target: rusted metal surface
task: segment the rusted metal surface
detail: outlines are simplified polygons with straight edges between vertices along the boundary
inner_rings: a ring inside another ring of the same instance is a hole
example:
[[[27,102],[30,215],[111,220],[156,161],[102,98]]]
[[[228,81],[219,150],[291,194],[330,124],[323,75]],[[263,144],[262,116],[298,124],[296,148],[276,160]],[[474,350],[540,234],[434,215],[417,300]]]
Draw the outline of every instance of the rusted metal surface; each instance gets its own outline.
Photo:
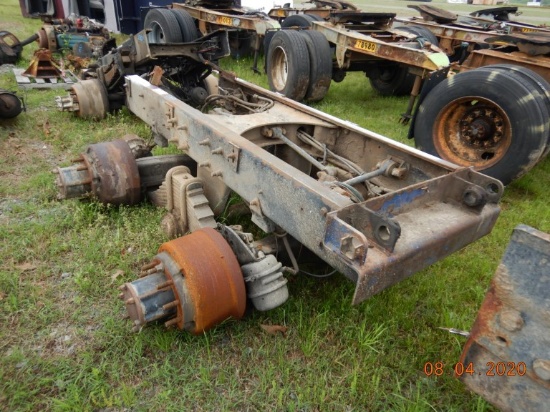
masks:
[[[169,90],[193,106],[201,106],[204,102],[203,96],[208,94],[208,77],[213,67],[204,62],[215,61],[230,54],[226,31],[213,32],[193,42],[178,44],[149,44],[146,31],[142,31],[129,39],[115,50],[99,59],[97,69],[85,71],[85,80],[73,86],[68,96],[56,98],[59,110],[70,111],[83,118],[102,119],[108,112],[120,109],[124,104],[125,91],[124,84],[124,76],[134,74],[158,78],[158,70],[153,70],[157,65],[162,66],[164,70],[159,86]]]
[[[115,39],[110,37],[109,31],[101,24],[94,20],[87,17],[79,16],[72,14],[68,18],[62,19],[52,19],[48,16],[42,16],[43,24],[34,36],[24,41],[25,44],[36,39],[40,48],[47,49],[52,52],[64,49],[69,50],[80,57],[93,58],[97,59],[107,52],[111,47],[116,47],[116,43]]]
[[[55,78],[60,77],[62,73],[60,69],[57,64],[53,61],[51,51],[44,49],[40,49],[35,51],[30,64],[23,74],[25,76],[30,76],[38,78]]]
[[[20,57],[22,49],[21,43],[17,37],[10,32],[2,30],[0,32],[0,64],[15,64]]]
[[[121,288],[120,298],[125,301],[128,314],[134,325],[135,332],[151,321],[163,321],[167,327],[174,326],[194,334],[200,334],[229,317],[238,319],[243,316],[246,304],[246,293],[244,281],[239,264],[231,248],[223,237],[212,227],[198,230],[187,236],[162,244],[153,261],[142,269],[141,278],[133,282],[124,284]]]
[[[269,233],[279,227],[357,284],[353,302],[358,303],[426,266],[472,242],[490,231],[499,212],[497,203],[503,189],[499,182],[468,169],[461,169],[398,143],[317,111],[221,72],[220,90],[239,90],[243,97],[243,107],[218,107],[209,114],[197,111],[137,76],[127,76],[128,108],[167,140],[176,144],[198,163],[200,172],[234,190],[250,205],[254,223]],[[328,184],[314,178],[316,167],[277,137],[276,128],[283,130],[286,137],[314,156],[322,156],[323,150],[310,145],[315,144],[328,149],[335,155],[333,167],[340,164],[340,156],[355,164],[359,174],[376,169],[388,158],[399,165],[400,173],[379,175],[350,189],[335,182]],[[244,102],[258,96],[273,102],[262,111],[247,110]],[[479,195],[480,201],[471,202],[472,193]]]
[[[38,44],[40,48],[49,50],[50,51],[57,51],[58,48],[56,36],[55,29],[53,25],[45,25],[37,32],[38,36]]]
[[[421,15],[423,19],[429,21],[433,21],[437,23],[442,24],[448,23],[456,21],[458,17],[456,14],[440,8],[429,5],[408,5],[408,7],[417,10]]]
[[[487,38],[494,37],[495,32],[488,32],[480,30],[476,28],[468,28],[435,23],[430,21],[420,20],[412,18],[413,19],[396,19],[396,22],[402,25],[412,25],[424,27],[434,34],[439,39],[439,46],[447,55],[452,56],[462,47],[464,42],[475,44],[479,44],[484,43]]]
[[[542,74],[547,70],[544,56],[550,54],[550,31],[546,28],[515,22],[502,18],[492,20],[476,17],[480,12],[474,13],[476,16],[453,16],[444,10],[431,6],[414,6],[409,7],[419,10],[423,18],[397,18],[396,23],[423,27],[431,32],[438,38],[440,47],[450,56],[459,61],[460,65],[453,68],[458,71],[468,70],[489,64],[514,63],[528,68]],[[498,11],[502,9],[503,15],[512,12],[514,8],[505,7],[486,11],[499,16]],[[492,52],[490,62],[475,55]],[[478,51],[479,45],[491,46],[493,50],[482,49]],[[548,79],[550,75],[546,73],[542,76]],[[440,18],[443,14],[447,18]]]
[[[187,170],[196,173],[196,163],[185,154],[152,156],[150,151],[151,147],[140,138],[135,135],[126,135],[119,140],[111,142],[90,145],[84,153],[74,160],[72,166],[54,169],[54,173],[57,174],[56,183],[59,189],[58,198],[63,199],[80,198],[93,196],[105,203],[118,204],[134,204],[140,201],[143,193],[160,206],[166,207],[165,195],[162,202],[155,202],[158,197],[154,195],[165,180],[168,172],[172,169],[178,167],[183,167]]]
[[[195,7],[180,3],[173,3],[173,8],[184,10],[190,14],[194,19],[198,20],[198,25],[201,32],[205,35],[219,29],[232,29],[252,31],[263,37],[268,30],[279,29],[280,25],[278,21],[272,19],[261,13],[255,14],[246,13],[245,9],[234,8],[218,9],[218,10],[199,6]]]
[[[88,194],[94,194],[102,203],[134,205],[141,200],[139,171],[134,156],[127,142],[123,140],[117,140],[112,142],[93,144],[75,160],[75,165],[65,168],[58,168],[53,170],[57,175],[56,183],[59,188],[59,199],[66,199],[84,196]]]
[[[437,151],[441,157],[459,165],[472,166],[478,169],[490,167],[501,161],[511,145],[512,135],[512,124],[503,109],[494,102],[477,96],[465,96],[450,103],[442,109],[434,126],[434,133],[438,138],[434,140]],[[472,104],[475,100],[476,104]]]
[[[510,243],[496,272],[463,351],[460,361],[465,367],[471,365],[473,373],[463,373],[460,379],[473,391],[479,394],[503,411],[547,411],[550,396],[550,290],[548,286],[550,279],[550,235],[521,224],[514,230]]]
[[[343,1],[315,1],[313,7],[303,8],[279,7],[272,9],[268,12],[269,16],[276,19],[283,19],[293,15],[302,14],[315,15],[325,20],[329,19],[331,15],[340,11],[357,11],[358,9],[354,4]]]
[[[312,22],[312,29],[320,31],[330,43],[336,46],[335,56],[337,67],[343,69],[350,69],[355,61],[359,62],[367,58],[379,60],[387,60],[408,65],[422,70],[431,71],[442,69],[449,65],[449,61],[446,55],[429,45],[423,48],[411,38],[416,37],[409,35],[393,34],[391,32],[373,34],[368,32],[364,34],[359,30],[324,22]]]
[[[471,52],[465,61],[459,66],[458,70],[462,72],[474,69],[479,67],[497,64],[513,64],[529,69],[543,77],[546,81],[550,82],[550,56],[538,56],[535,58],[529,56],[523,53],[518,52],[502,53],[501,51],[488,49],[482,49]]]
[[[74,112],[79,117],[97,120],[103,119],[110,110],[110,106],[106,87],[99,79],[89,79],[75,83],[71,88],[67,96],[60,96],[56,98],[57,107],[61,110]]]
[[[519,51],[530,56],[550,55],[550,33],[534,33],[524,34],[514,33],[516,34],[504,35],[486,39],[486,42],[498,46],[513,46],[517,47]]]

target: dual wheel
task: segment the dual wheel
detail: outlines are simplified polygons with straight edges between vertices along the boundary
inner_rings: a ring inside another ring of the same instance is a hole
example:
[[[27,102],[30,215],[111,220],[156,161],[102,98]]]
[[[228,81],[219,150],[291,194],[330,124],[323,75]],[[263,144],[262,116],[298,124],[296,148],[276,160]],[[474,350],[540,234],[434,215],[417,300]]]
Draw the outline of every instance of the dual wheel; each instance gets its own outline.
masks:
[[[200,37],[199,32],[191,15],[184,10],[178,9],[153,8],[147,14],[144,23],[144,27],[149,30],[148,39],[150,43],[182,43],[191,42]]]
[[[271,40],[267,54],[267,73],[270,90],[280,93],[291,99],[298,101],[306,100],[312,102],[322,100],[328,91],[330,86],[332,74],[332,53],[328,42],[324,36],[319,32],[312,30],[297,31],[293,30],[283,30],[276,33]]]
[[[291,99],[298,101],[306,100],[312,102],[322,100],[328,91],[330,86],[332,74],[332,51],[328,42],[322,34],[314,30],[283,30],[276,32],[267,32],[264,42],[264,49],[266,53],[266,69],[270,90],[280,93]],[[288,17],[281,23],[281,28],[289,28],[306,29],[311,27],[312,22],[322,20],[319,16],[301,14]]]
[[[511,65],[502,64],[483,67],[447,78],[433,89],[421,103],[418,109],[413,128],[415,143],[419,149],[461,166],[473,167],[478,171],[498,179],[507,184],[522,176],[547,155],[550,150],[550,85],[543,77],[527,69]]]

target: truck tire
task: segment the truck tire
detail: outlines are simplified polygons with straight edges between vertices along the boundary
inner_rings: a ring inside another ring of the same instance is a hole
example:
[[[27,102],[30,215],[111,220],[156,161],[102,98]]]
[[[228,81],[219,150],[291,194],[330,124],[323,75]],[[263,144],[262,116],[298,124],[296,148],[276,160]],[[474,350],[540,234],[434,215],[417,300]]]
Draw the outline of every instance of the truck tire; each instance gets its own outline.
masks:
[[[441,82],[429,93],[419,107],[414,126],[414,137],[417,148],[461,166],[473,167],[478,171],[498,179],[507,185],[527,172],[539,161],[545,148],[550,127],[548,123],[548,110],[543,101],[531,98],[532,89],[529,82],[502,69],[482,70],[477,69],[456,75]]]
[[[393,63],[380,63],[375,70],[372,70],[367,73],[372,88],[380,94],[384,96],[402,96],[410,94],[414,84],[415,76],[409,73],[408,67],[406,65]]]
[[[307,92],[309,84],[310,62],[309,54],[307,44],[304,38],[298,31],[290,30],[284,30],[276,33],[273,37],[267,55],[267,73],[270,90],[280,93],[291,99],[302,102]]]
[[[182,34],[183,42],[192,42],[201,36],[200,35],[193,18],[187,11],[179,9],[171,9],[171,11],[176,18],[180,28]]]
[[[322,20],[320,17],[312,15],[302,14],[293,15],[285,18],[281,24],[281,28],[288,28],[292,27],[307,28],[311,27],[313,21],[318,21]]]
[[[380,94],[384,96],[404,96],[410,94],[414,85],[415,76],[409,73],[407,66],[393,63],[383,63],[378,66],[377,69],[372,71],[367,74],[372,88]],[[424,27],[416,26],[401,26],[396,28],[416,35],[428,41],[432,44],[437,47],[439,44],[437,37],[430,31]]]
[[[496,65],[484,66],[479,69],[485,69],[492,70],[494,69],[506,71],[517,76],[524,78],[532,87],[533,92],[532,93],[533,97],[543,102],[550,114],[550,83],[537,73],[529,69],[511,64],[494,64]],[[546,145],[542,158],[546,157],[550,151],[550,133],[549,133]]]
[[[305,100],[312,102],[321,101],[328,91],[331,83],[332,73],[332,54],[330,46],[324,35],[317,31],[309,30],[299,32],[305,40],[307,45],[310,61],[309,85],[305,96]]]
[[[424,27],[412,25],[410,26],[400,26],[395,28],[403,31],[413,34],[430,42],[434,46],[438,47],[439,43],[438,38],[428,29]]]
[[[145,18],[144,27],[151,30],[151,31],[148,35],[149,42],[154,43],[183,43],[183,36],[178,21],[172,11],[164,8],[156,8],[149,10]]]
[[[296,27],[303,28],[307,28],[311,27],[311,21],[324,21],[321,17],[314,15],[307,15],[303,14],[301,15],[296,15],[290,16],[285,19],[281,25],[282,28]],[[263,42],[264,53],[267,54],[269,47],[271,41],[276,31],[271,30],[266,32]]]

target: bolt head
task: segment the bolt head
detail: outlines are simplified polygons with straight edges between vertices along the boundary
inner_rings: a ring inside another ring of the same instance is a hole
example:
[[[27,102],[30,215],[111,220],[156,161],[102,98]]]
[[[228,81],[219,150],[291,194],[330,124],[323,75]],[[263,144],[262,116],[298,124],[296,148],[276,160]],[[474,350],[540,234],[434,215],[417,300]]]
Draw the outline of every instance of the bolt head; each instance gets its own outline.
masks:
[[[505,309],[499,313],[498,321],[501,327],[510,332],[515,332],[521,329],[524,325],[524,321],[520,312],[516,310],[512,309]]]
[[[541,379],[545,381],[550,381],[550,360],[540,359],[538,359],[533,362],[533,369],[536,375]]]

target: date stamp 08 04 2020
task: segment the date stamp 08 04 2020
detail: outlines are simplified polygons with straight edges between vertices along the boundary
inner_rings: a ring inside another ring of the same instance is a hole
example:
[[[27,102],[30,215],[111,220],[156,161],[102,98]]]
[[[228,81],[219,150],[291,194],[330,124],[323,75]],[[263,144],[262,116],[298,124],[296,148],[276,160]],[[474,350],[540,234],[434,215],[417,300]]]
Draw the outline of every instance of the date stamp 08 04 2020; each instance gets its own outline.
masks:
[[[462,362],[455,363],[452,367],[449,367],[440,361],[435,362],[425,362],[423,371],[426,376],[441,376],[445,374],[454,374],[454,376],[459,377],[465,374],[473,375],[498,376],[521,376],[525,375],[527,371],[527,365],[523,362],[488,362],[484,367],[476,366],[471,362],[467,364],[463,364]]]

